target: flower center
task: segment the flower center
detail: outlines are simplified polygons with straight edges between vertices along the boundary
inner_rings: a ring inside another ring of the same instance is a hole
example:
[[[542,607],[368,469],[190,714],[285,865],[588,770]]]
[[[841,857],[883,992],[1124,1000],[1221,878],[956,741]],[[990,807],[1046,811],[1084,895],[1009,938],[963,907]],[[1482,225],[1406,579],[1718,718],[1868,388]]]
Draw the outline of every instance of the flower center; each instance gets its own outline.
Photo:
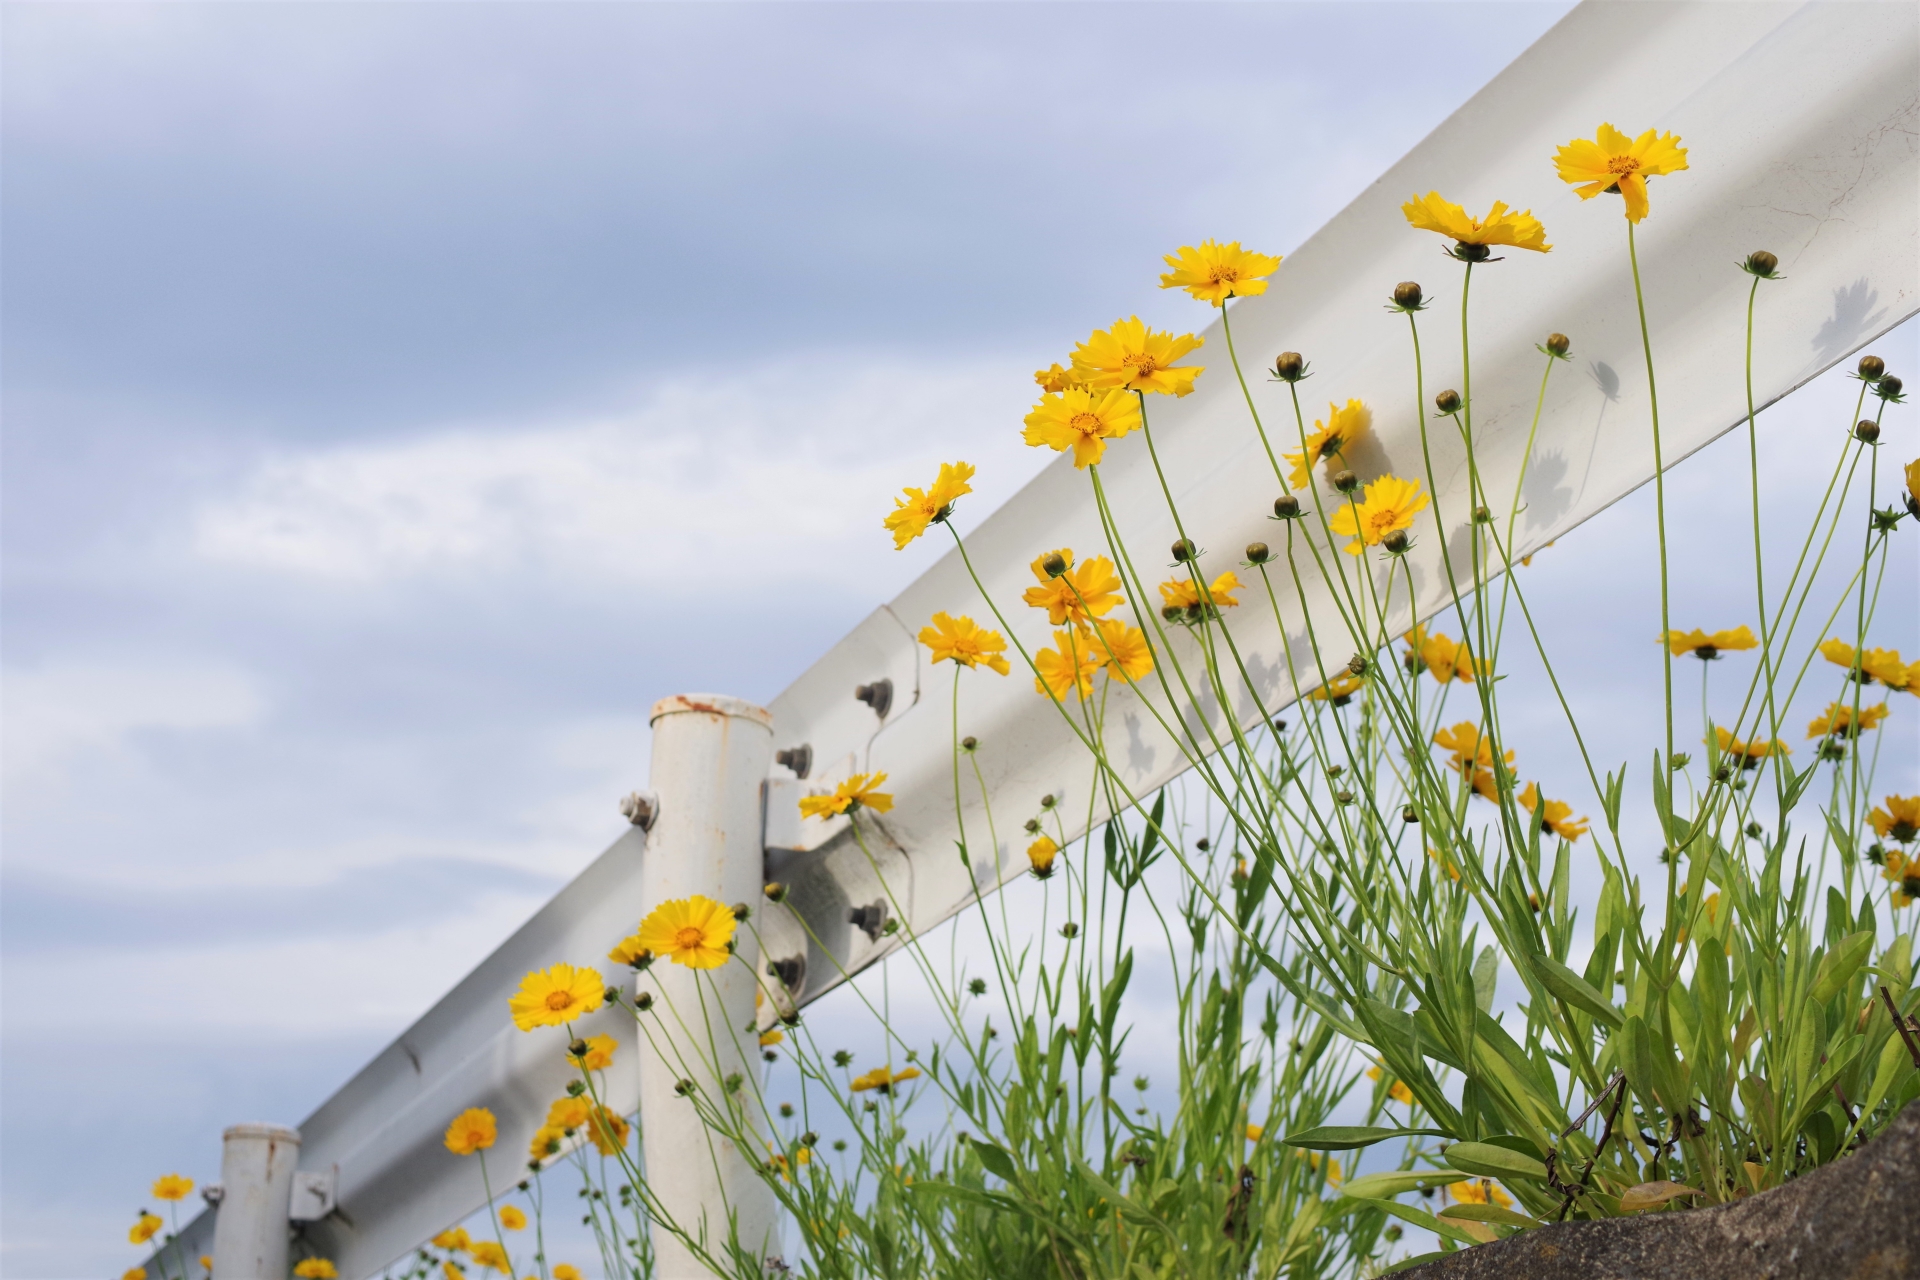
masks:
[[[1236,283],[1240,277],[1240,272],[1238,268],[1230,265],[1216,265],[1209,270],[1209,279],[1211,283]]]
[[[562,990],[557,990],[549,993],[545,1001],[547,1008],[551,1011],[560,1012],[568,1009],[576,1002],[571,992]]]
[[[1630,156],[1615,156],[1608,159],[1608,171],[1617,175],[1626,175],[1636,172],[1641,166],[1638,160]]]
[[[703,930],[693,926],[684,926],[675,933],[675,945],[677,949],[688,950],[700,947],[704,939]]]
[[[1103,423],[1096,414],[1086,412],[1074,414],[1069,423],[1071,429],[1084,435],[1093,436],[1100,434]]]
[[[1140,352],[1126,354],[1122,358],[1122,366],[1142,374],[1151,373],[1160,367],[1156,358],[1148,353]]]

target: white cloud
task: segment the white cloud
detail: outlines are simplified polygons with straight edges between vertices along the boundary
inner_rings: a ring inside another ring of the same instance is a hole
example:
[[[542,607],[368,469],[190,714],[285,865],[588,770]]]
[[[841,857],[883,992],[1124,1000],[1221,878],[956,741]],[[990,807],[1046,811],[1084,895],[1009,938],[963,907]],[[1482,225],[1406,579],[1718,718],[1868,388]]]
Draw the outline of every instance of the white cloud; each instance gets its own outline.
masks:
[[[981,510],[989,509],[1048,459],[1021,446],[1018,427],[1031,388],[1023,370],[993,364],[934,371],[903,363],[853,368],[825,356],[725,378],[680,379],[659,387],[641,407],[622,417],[560,425],[453,427],[401,441],[280,455],[195,515],[194,546],[206,558],[290,575],[349,583],[518,569],[625,586],[684,586],[711,581],[716,570],[766,581],[850,582],[892,551],[879,522],[901,484],[925,482],[935,461],[963,456],[981,466]]]
[[[76,753],[125,751],[128,737],[141,730],[185,731],[242,728],[260,721],[267,704],[253,677],[235,667],[212,665],[71,660],[7,669],[4,674],[5,777],[9,790],[31,779],[38,781],[55,774]]]

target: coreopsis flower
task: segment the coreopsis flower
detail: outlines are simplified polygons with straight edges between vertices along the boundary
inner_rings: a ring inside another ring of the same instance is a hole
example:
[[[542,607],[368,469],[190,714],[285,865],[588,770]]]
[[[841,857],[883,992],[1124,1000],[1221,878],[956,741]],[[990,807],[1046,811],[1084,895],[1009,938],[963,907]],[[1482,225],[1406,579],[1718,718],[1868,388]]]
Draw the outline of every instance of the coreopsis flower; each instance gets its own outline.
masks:
[[[1164,608],[1185,610],[1190,614],[1195,614],[1210,605],[1215,608],[1238,607],[1239,601],[1231,594],[1241,589],[1243,585],[1233,571],[1226,571],[1207,584],[1206,600],[1202,598],[1197,580],[1192,578],[1171,579],[1158,585]]]
[[[1435,861],[1449,877],[1453,881],[1457,883],[1462,877],[1462,873],[1458,866],[1449,858],[1445,856],[1437,849],[1431,847],[1427,848],[1427,856]]]
[[[605,984],[598,970],[559,962],[545,970],[534,970],[524,977],[520,989],[509,1002],[515,1024],[525,1032],[539,1026],[560,1026],[600,1007],[604,998]]]
[[[336,1280],[338,1273],[334,1263],[327,1258],[310,1257],[300,1261],[293,1269],[293,1275],[301,1280]]]
[[[1060,848],[1051,837],[1043,834],[1029,846],[1027,853],[1032,873],[1038,879],[1048,879],[1053,872],[1054,863]]]
[[[652,955],[641,943],[639,936],[636,932],[624,939],[608,953],[608,959],[616,963],[632,967],[641,967],[651,961]]]
[[[1348,554],[1361,555],[1365,546],[1378,545],[1390,532],[1411,528],[1416,515],[1430,504],[1428,496],[1420,492],[1420,482],[1405,480],[1386,474],[1366,486],[1362,500],[1357,504],[1350,502],[1335,509],[1329,520],[1329,528],[1334,534],[1354,538],[1344,549]]]
[[[470,1255],[477,1266],[510,1274],[511,1270],[510,1261],[505,1249],[498,1243],[493,1241],[475,1241],[471,1248]]]
[[[1138,683],[1154,670],[1154,660],[1152,650],[1144,632],[1117,619],[1104,619],[1097,622],[1098,638],[1094,646],[1095,657],[1105,658],[1105,669],[1110,677]]]
[[[1335,676],[1311,692],[1308,696],[1315,701],[1328,702],[1337,707],[1345,707],[1364,686],[1365,682],[1363,677],[1343,672]]]
[[[446,1148],[455,1155],[466,1156],[493,1147],[497,1137],[497,1125],[493,1113],[485,1108],[471,1108],[464,1111],[450,1123],[444,1138]]]
[[[780,1044],[785,1040],[785,1032],[779,1028],[773,1028],[760,1034],[757,1041],[761,1048],[765,1048]]]
[[[1891,895],[1894,907],[1905,907],[1920,895],[1920,856],[1912,856],[1898,849],[1887,852],[1882,875],[1896,886]]]
[[[499,1224],[504,1230],[515,1231],[523,1230],[527,1226],[528,1220],[524,1212],[516,1206],[508,1205],[501,1208],[498,1215]]]
[[[600,1034],[588,1038],[583,1042],[587,1048],[584,1054],[576,1057],[569,1048],[568,1057],[576,1066],[589,1071],[603,1070],[610,1066],[619,1045],[612,1035]]]
[[[624,1148],[630,1133],[630,1126],[623,1117],[602,1107],[595,1107],[587,1128],[588,1136],[600,1153],[605,1156],[614,1156]]]
[[[1062,548],[1034,559],[1031,568],[1040,585],[1026,589],[1022,599],[1031,607],[1047,609],[1050,623],[1057,627],[1069,622],[1086,623],[1109,612],[1121,602],[1121,582],[1110,559],[1098,556],[1076,566],[1071,548]],[[1045,565],[1048,555],[1059,555],[1069,568],[1058,576],[1048,575]]]
[[[195,1185],[192,1179],[176,1174],[167,1174],[155,1181],[151,1189],[151,1193],[155,1199],[171,1202],[183,1200],[191,1193]]]
[[[1659,134],[1650,129],[1633,139],[1608,124],[1601,124],[1594,140],[1574,139],[1557,150],[1554,159],[1559,178],[1573,185],[1583,201],[1608,191],[1622,195],[1628,220],[1636,223],[1646,217],[1649,209],[1646,179],[1688,169],[1687,154],[1674,133]]]
[[[1264,1126],[1254,1123],[1248,1123],[1245,1129],[1245,1137],[1248,1142],[1258,1143],[1264,1135]]]
[[[1720,752],[1735,757],[1742,769],[1755,769],[1765,757],[1777,754],[1791,754],[1790,746],[1776,739],[1744,741],[1737,738],[1724,728],[1715,725],[1715,741]]]
[[[1391,1099],[1406,1105],[1413,1105],[1416,1100],[1405,1082],[1395,1079],[1388,1088],[1388,1094]],[[1371,1080],[1380,1081],[1384,1074],[1384,1063],[1382,1062],[1369,1069],[1366,1074]],[[1456,871],[1455,878],[1459,876]]]
[[[1544,226],[1528,211],[1509,211],[1504,202],[1495,201],[1485,219],[1472,218],[1460,205],[1445,200],[1437,191],[1430,191],[1425,197],[1417,196],[1401,207],[1411,227],[1436,232],[1453,240],[1461,247],[1508,246],[1545,253],[1552,248],[1545,241]],[[1486,256],[1456,251],[1456,255],[1465,259]]]
[[[1343,1171],[1340,1161],[1333,1156],[1316,1151],[1306,1151],[1296,1150],[1295,1157],[1306,1161],[1310,1169],[1317,1173],[1325,1166],[1327,1181],[1330,1185],[1339,1185],[1343,1180]]]
[[[536,1132],[529,1143],[529,1154],[532,1161],[538,1163],[552,1155],[557,1154],[566,1136],[562,1130],[544,1124]]]
[[[792,1164],[807,1165],[811,1163],[811,1150],[803,1146],[798,1148],[792,1162],[784,1153],[774,1152],[768,1143],[769,1156],[768,1167],[777,1172],[787,1181],[792,1181]]]
[[[874,1091],[889,1095],[897,1084],[921,1076],[917,1067],[909,1066],[899,1072],[892,1072],[889,1066],[882,1066],[865,1073],[852,1081],[849,1087],[852,1092]]]
[[[212,1255],[200,1255],[198,1261],[201,1267],[210,1274],[212,1270]]]
[[[1487,1204],[1509,1209],[1514,1201],[1491,1179],[1481,1178],[1447,1185],[1446,1192],[1457,1202],[1463,1204]]]
[[[121,1280],[147,1280],[147,1273],[144,1267],[135,1267],[129,1269],[123,1273]]]
[[[1432,738],[1435,744],[1451,753],[1449,766],[1461,772],[1468,780],[1475,793],[1489,800],[1498,801],[1497,778],[1494,771],[1496,747],[1491,738],[1481,734],[1479,728],[1470,721],[1462,721],[1451,727],[1437,731]],[[1505,766],[1511,767],[1515,758],[1513,751],[1506,751],[1499,757]]]
[[[1311,468],[1324,460],[1331,466],[1332,460],[1340,458],[1369,431],[1372,423],[1371,410],[1358,398],[1350,398],[1344,406],[1330,402],[1327,420],[1315,420],[1314,431],[1305,438],[1303,451],[1282,454],[1291,466],[1289,484],[1296,489],[1309,487],[1311,480]]]
[[[1576,841],[1590,829],[1590,823],[1587,818],[1573,819],[1571,806],[1565,802],[1556,800],[1544,800],[1542,827],[1569,841]],[[1537,783],[1529,783],[1517,798],[1520,805],[1531,814],[1542,801]]]
[[[1210,238],[1197,246],[1185,246],[1163,259],[1173,271],[1160,277],[1161,288],[1185,288],[1192,297],[1219,308],[1228,297],[1257,295],[1266,292],[1266,277],[1280,266],[1281,258],[1242,249],[1238,241],[1222,244]]]
[[[869,774],[854,774],[838,785],[831,794],[802,797],[799,802],[801,816],[826,818],[849,812],[862,807],[878,812],[889,812],[893,805],[892,795],[876,790],[885,781],[888,775],[882,771]]]
[[[1061,392],[1045,394],[1024,419],[1023,440],[1030,446],[1047,446],[1057,452],[1072,451],[1076,470],[1102,462],[1106,441],[1119,438],[1142,426],[1142,416],[1137,398],[1124,389],[1114,388],[1099,391],[1071,388]]]
[[[1918,692],[1915,668],[1904,663],[1898,651],[1878,648],[1864,650],[1857,654],[1851,646],[1836,638],[1831,638],[1819,645],[1819,653],[1830,662],[1847,669],[1856,681],[1865,684],[1877,681],[1896,691]]]
[[[553,1280],[582,1280],[581,1273],[574,1267],[569,1264],[562,1263],[556,1265],[552,1271]]]
[[[1904,473],[1907,489],[1905,500],[1906,507],[1916,520],[1920,520],[1920,458],[1905,465]]]
[[[1868,822],[1877,835],[1884,839],[1890,839],[1898,843],[1910,843],[1920,836],[1920,796],[1908,797],[1890,795],[1884,798],[1885,809],[1875,807],[1870,813]]]
[[[553,1102],[543,1125],[566,1133],[579,1129],[587,1123],[592,1111],[592,1102],[584,1096],[565,1095]]]
[[[137,1218],[129,1232],[128,1239],[131,1244],[139,1245],[147,1243],[164,1225],[163,1220],[157,1216],[143,1211]]]
[[[1836,702],[1830,704],[1824,713],[1809,724],[1808,737],[1857,738],[1861,732],[1877,729],[1889,713],[1885,703],[1861,708],[1856,719],[1853,707],[1848,704]]]
[[[431,1239],[431,1243],[436,1247],[448,1251],[463,1252],[471,1248],[471,1240],[465,1228],[456,1226],[446,1229]]]
[[[1010,669],[1008,661],[1003,655],[1007,642],[999,632],[979,627],[970,616],[952,617],[943,611],[933,615],[930,625],[921,630],[918,639],[932,650],[932,663],[950,659],[958,666],[970,668],[984,666],[1002,675],[1007,675]]]
[[[450,1259],[441,1263],[444,1280],[466,1280],[465,1270]]]
[[[1169,332],[1149,330],[1136,316],[1115,322],[1109,329],[1094,331],[1086,341],[1076,346],[1072,353],[1073,375],[1089,390],[1112,388],[1184,396],[1190,393],[1202,367],[1175,367],[1174,362],[1204,344],[1202,338],[1191,334],[1175,337]]]
[[[1485,674],[1484,664],[1476,663],[1466,642],[1456,642],[1443,633],[1428,634],[1422,626],[1415,626],[1406,638],[1410,647],[1407,656],[1410,667],[1416,670],[1423,664],[1438,683],[1445,684],[1457,679],[1466,683],[1473,683],[1479,675]]]
[[[1044,392],[1053,393],[1062,392],[1080,385],[1072,370],[1063,368],[1056,362],[1047,369],[1035,371],[1034,381]]]
[[[1057,701],[1064,701],[1071,691],[1083,700],[1091,696],[1094,676],[1102,669],[1103,661],[1092,652],[1093,640],[1076,628],[1054,631],[1054,647],[1039,650],[1034,657],[1037,691]]]
[[[641,945],[656,956],[669,958],[673,963],[699,969],[713,969],[723,966],[732,954],[730,947],[737,925],[733,911],[724,904],[696,893],[687,898],[662,901],[643,919],[638,935]]]
[[[945,521],[959,497],[972,491],[969,481],[975,475],[975,468],[966,462],[942,463],[934,483],[925,490],[913,487],[904,488],[902,497],[895,499],[896,509],[883,520],[884,527],[893,533],[896,549],[901,549],[924,533],[932,523]]]
[[[1690,653],[1702,661],[1717,660],[1723,652],[1753,649],[1758,646],[1758,641],[1747,626],[1743,625],[1734,629],[1707,633],[1699,629],[1684,632],[1675,630],[1666,633],[1664,640],[1673,656],[1683,656]]]

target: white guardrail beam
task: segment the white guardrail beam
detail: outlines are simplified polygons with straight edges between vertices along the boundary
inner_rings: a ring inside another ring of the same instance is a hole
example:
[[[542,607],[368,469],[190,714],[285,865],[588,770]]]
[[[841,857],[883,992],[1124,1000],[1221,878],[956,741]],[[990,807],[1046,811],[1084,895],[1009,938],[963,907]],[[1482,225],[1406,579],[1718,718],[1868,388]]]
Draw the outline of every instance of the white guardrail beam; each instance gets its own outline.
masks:
[[[1235,337],[1250,372],[1284,348],[1303,351],[1313,364],[1312,402],[1358,396],[1374,408],[1377,454],[1356,469],[1422,475],[1405,321],[1381,310],[1396,280],[1419,279],[1444,303],[1459,280],[1433,237],[1408,231],[1398,205],[1433,188],[1477,210],[1497,198],[1540,215],[1555,247],[1475,273],[1475,417],[1480,468],[1496,493],[1515,485],[1539,379],[1536,345],[1552,330],[1572,335],[1576,365],[1550,383],[1515,541],[1523,554],[1560,536],[1653,476],[1645,378],[1619,201],[1580,202],[1552,174],[1553,149],[1607,121],[1634,133],[1652,126],[1682,134],[1693,167],[1658,181],[1638,237],[1657,360],[1674,375],[1661,383],[1666,459],[1677,462],[1741,421],[1745,277],[1733,265],[1755,248],[1777,253],[1787,282],[1765,286],[1753,360],[1756,398],[1769,405],[1914,313],[1920,296],[1920,10],[1911,4],[1588,3],[1564,19],[1287,259],[1264,295],[1234,303]],[[927,670],[913,634],[937,609],[984,616],[986,608],[952,553],[833,648],[771,705],[771,747],[805,770],[776,766],[764,789],[768,875],[792,886],[784,909],[755,902],[766,957],[806,1002],[973,902],[975,884],[957,858],[946,699],[920,697]],[[504,1003],[525,971],[559,960],[594,962],[635,927],[657,883],[638,828],[622,838],[302,1125],[301,1170],[335,1172],[336,1209],[304,1229],[349,1280],[367,1276],[483,1203],[474,1168],[441,1149],[443,1127],[464,1107],[487,1105],[500,1118],[499,1148],[514,1164],[570,1072],[554,1039],[515,1031]],[[1149,404],[1163,462],[1210,575],[1236,565],[1247,542],[1271,538],[1272,482],[1215,321],[1193,361],[1210,366],[1191,397]],[[1042,794],[1086,796],[1092,764],[1052,707],[1021,673],[969,680],[960,709],[1002,820],[1036,809]],[[1105,551],[1084,478],[1061,458],[991,517],[962,505],[972,557],[997,601],[1017,601],[1036,554],[1058,547]],[[1134,554],[1157,565],[1175,534],[1138,438],[1111,445],[1101,473]],[[879,871],[845,836],[844,821],[799,823],[797,797],[868,768],[886,770],[897,806],[872,822]],[[1229,619],[1259,690],[1230,712],[1248,722],[1294,700],[1278,632],[1265,608],[1240,608]],[[1113,757],[1137,795],[1181,772],[1182,752],[1121,698]],[[1436,435],[1436,508],[1451,538],[1469,517],[1462,451]],[[602,1011],[581,1030],[619,1039],[610,1101],[630,1110],[641,1100],[631,1022]],[[979,805],[967,803],[968,832],[981,891],[1025,869],[1017,847],[987,850]],[[1427,389],[1457,386],[1459,352],[1449,324],[1428,326]],[[1425,612],[1445,603],[1438,538],[1425,537],[1410,555]],[[1309,584],[1306,608],[1324,635],[1341,633],[1325,591]],[[1043,617],[1022,608],[1009,619],[1030,647],[1048,643]],[[1258,379],[1253,393],[1271,422],[1290,424],[1279,390]],[[1220,234],[1272,248],[1254,212]],[[210,1243],[211,1213],[187,1227],[189,1257]],[[1305,620],[1294,603],[1287,641],[1304,653]],[[1180,712],[1220,725],[1222,709],[1205,703]],[[673,747],[663,725],[655,744],[656,771]],[[883,927],[894,902],[907,917],[899,934]]]

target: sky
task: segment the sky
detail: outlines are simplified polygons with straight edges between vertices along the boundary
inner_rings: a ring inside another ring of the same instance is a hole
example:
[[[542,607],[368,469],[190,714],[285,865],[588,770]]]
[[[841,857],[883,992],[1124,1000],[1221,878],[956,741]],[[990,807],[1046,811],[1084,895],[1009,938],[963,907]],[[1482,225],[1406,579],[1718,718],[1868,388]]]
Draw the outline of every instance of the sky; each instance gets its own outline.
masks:
[[[646,780],[648,706],[671,692],[716,691],[764,701],[932,561],[930,543],[896,554],[877,524],[891,493],[965,442],[985,512],[1049,460],[1017,440],[1034,369],[1116,314],[1191,325],[1191,307],[1152,288],[1162,253],[1211,235],[1289,252],[1551,24],[1566,5],[912,5],[10,4],[0,11],[0,274],[0,538],[0,796],[0,1275],[114,1275],[131,1263],[124,1225],[159,1172],[216,1177],[220,1127],[247,1118],[295,1124],[622,831],[617,799]],[[1649,495],[1643,490],[1537,561],[1550,630],[1579,657],[1647,674]],[[1729,442],[1675,472],[1683,590],[1735,624],[1746,586],[1715,554]],[[1766,500],[1792,508],[1830,455],[1796,443],[1846,418],[1849,386],[1830,376],[1764,418]],[[1910,538],[1889,571],[1882,644],[1913,646],[1916,573]],[[1589,709],[1626,755],[1646,739],[1647,705],[1597,686]],[[1912,785],[1917,755],[1909,715],[1882,763]],[[1920,367],[1912,325],[1875,347],[1896,370]],[[1912,423],[1888,427],[1893,452],[1912,457]]]

